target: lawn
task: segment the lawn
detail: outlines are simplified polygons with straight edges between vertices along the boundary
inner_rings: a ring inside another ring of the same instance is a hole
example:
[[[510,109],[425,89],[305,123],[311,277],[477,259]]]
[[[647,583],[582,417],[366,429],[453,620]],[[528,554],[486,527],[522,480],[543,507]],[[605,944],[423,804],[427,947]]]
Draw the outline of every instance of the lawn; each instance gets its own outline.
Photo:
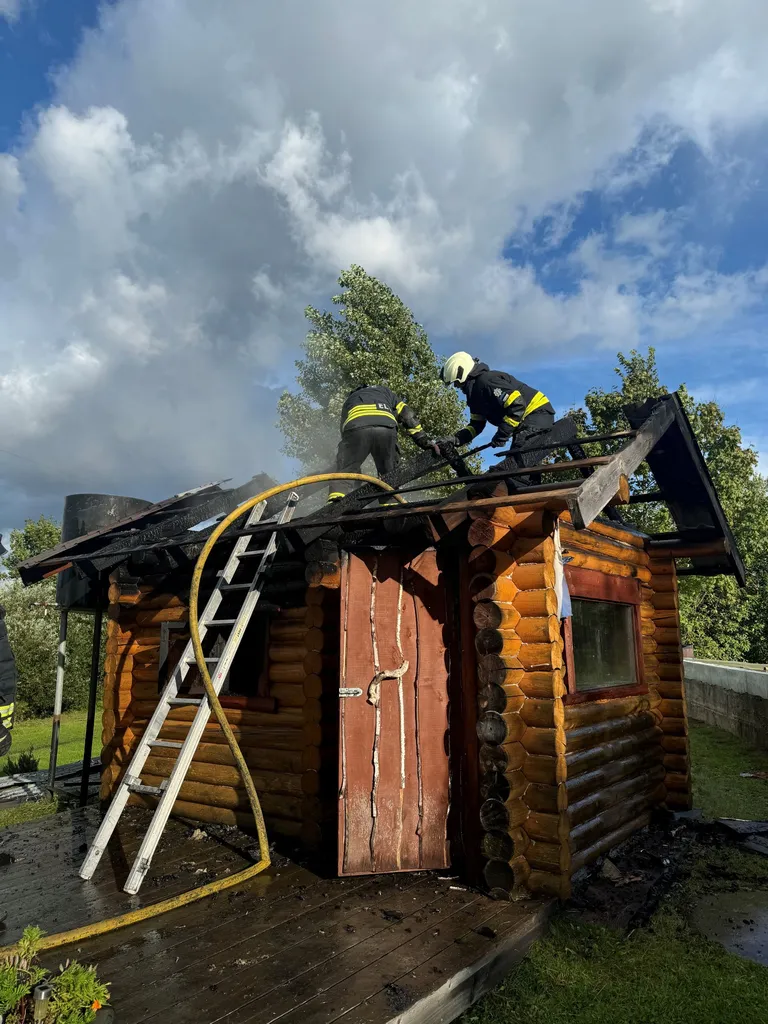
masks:
[[[31,751],[38,760],[40,769],[47,768],[50,760],[51,718],[45,719],[30,719],[16,722],[13,729],[13,745],[10,757],[15,760],[21,753]],[[76,711],[62,715],[57,763],[62,766],[82,759],[82,755],[86,721],[86,711]],[[8,759],[3,757],[0,761],[0,774],[2,774]]]
[[[694,864],[692,877],[667,900],[648,925],[627,936],[610,929],[580,922],[576,916],[561,911],[547,937],[535,944],[526,960],[511,974],[507,981],[466,1014],[462,1024],[687,1024],[695,1020],[696,1024],[754,1024],[768,1020],[768,968],[731,955],[690,928],[684,915],[699,893],[768,887],[768,860],[727,847],[713,847]],[[690,732],[695,805],[709,817],[725,816],[768,820],[768,781],[740,778],[740,772],[768,769],[768,754],[748,748],[738,737],[698,723],[691,723]]]

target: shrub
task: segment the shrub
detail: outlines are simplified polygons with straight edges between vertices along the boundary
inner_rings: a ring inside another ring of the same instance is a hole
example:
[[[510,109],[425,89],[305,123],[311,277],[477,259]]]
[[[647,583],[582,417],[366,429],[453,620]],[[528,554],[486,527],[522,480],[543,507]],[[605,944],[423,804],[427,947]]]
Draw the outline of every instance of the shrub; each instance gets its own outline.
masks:
[[[31,748],[27,751],[21,752],[16,759],[8,756],[4,767],[1,773],[5,776],[11,776],[19,774],[35,772],[39,770],[39,762]]]

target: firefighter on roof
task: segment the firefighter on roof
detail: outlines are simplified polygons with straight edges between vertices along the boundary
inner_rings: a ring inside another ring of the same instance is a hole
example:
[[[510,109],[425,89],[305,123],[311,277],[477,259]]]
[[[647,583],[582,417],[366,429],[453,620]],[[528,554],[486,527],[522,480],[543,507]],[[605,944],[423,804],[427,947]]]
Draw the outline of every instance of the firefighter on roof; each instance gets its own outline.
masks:
[[[340,472],[360,472],[362,464],[369,455],[373,457],[379,477],[388,477],[399,464],[400,452],[397,442],[397,427],[402,426],[418,446],[424,449],[434,448],[434,444],[423,429],[416,414],[405,401],[384,385],[370,385],[363,383],[351,392],[343,406],[341,416],[341,440],[338,447],[336,469]],[[329,502],[343,498],[354,482],[339,481],[329,496]]]
[[[553,427],[555,412],[547,397],[541,392],[504,372],[493,370],[464,351],[452,355],[445,363],[441,375],[444,382],[455,386],[464,393],[470,413],[470,423],[453,437],[442,440],[463,446],[479,435],[489,422],[498,429],[490,442],[495,448],[513,443],[517,448],[533,436]]]

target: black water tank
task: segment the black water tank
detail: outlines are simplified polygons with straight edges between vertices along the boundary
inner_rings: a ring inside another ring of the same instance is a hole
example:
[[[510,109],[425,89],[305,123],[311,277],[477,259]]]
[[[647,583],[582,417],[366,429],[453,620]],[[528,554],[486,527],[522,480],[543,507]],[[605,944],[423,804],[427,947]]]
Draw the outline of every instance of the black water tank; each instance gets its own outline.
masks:
[[[70,495],[65,498],[62,526],[62,541],[71,540],[93,531],[103,529],[150,506],[151,502],[136,498],[101,494],[85,493]],[[56,597],[58,606],[77,611],[93,611],[100,605],[91,580],[79,578],[74,569],[67,569],[58,575]]]

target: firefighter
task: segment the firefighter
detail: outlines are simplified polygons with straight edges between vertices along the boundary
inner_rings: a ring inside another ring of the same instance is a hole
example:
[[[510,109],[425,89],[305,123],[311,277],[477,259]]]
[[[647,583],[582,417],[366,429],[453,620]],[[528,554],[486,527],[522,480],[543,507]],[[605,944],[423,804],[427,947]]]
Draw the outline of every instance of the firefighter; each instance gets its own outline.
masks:
[[[341,439],[338,447],[336,469],[340,472],[360,472],[363,463],[369,454],[373,457],[379,477],[387,477],[394,471],[400,461],[400,452],[397,442],[397,427],[402,426],[419,447],[425,450],[436,447],[422,427],[416,414],[405,401],[384,385],[369,385],[363,382],[351,392],[343,406],[341,416]],[[334,501],[344,497],[354,481],[338,481],[327,500]]]
[[[8,637],[5,619],[5,609],[0,604],[0,757],[4,756],[10,751],[12,743],[12,731],[14,715],[14,706],[17,684],[17,677],[15,661]]]
[[[548,399],[543,393],[502,371],[491,370],[487,364],[480,362],[465,352],[452,354],[445,364],[440,375],[446,384],[453,385],[464,393],[470,413],[470,423],[453,437],[442,439],[438,444],[452,443],[460,446],[468,443],[480,434],[489,422],[497,428],[491,442],[492,447],[502,447],[511,443],[518,449],[533,437],[551,428],[554,422],[555,411]]]

